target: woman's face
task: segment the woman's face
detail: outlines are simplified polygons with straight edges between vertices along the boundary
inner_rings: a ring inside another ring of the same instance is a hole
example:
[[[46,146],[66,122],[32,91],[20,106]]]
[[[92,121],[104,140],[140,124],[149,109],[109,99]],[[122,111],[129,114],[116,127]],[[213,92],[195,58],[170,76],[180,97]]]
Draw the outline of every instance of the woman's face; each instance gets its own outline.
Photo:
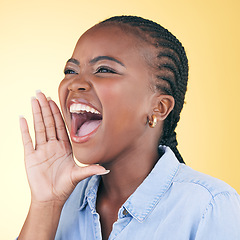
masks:
[[[147,124],[147,116],[152,114],[153,93],[150,86],[150,80],[151,76],[149,68],[145,58],[151,51],[147,44],[141,42],[133,35],[125,32],[118,27],[109,25],[110,26],[100,26],[94,27],[81,36],[77,44],[71,59],[67,63],[65,69],[65,77],[60,84],[59,89],[59,94],[60,102],[64,118],[69,131],[75,156],[80,162],[88,164],[97,163],[102,164],[110,162],[115,159],[125,156],[131,152],[141,148],[142,144],[146,143],[149,128]]]

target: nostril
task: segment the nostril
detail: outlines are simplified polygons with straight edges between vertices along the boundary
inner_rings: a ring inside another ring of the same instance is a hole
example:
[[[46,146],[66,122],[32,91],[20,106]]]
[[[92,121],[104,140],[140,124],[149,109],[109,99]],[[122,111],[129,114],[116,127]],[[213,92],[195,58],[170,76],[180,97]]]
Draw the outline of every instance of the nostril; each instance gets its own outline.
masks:
[[[79,76],[75,77],[70,81],[72,82],[69,82],[68,88],[69,90],[74,92],[77,91],[89,91],[91,87],[90,83],[88,82],[83,78],[79,78]]]

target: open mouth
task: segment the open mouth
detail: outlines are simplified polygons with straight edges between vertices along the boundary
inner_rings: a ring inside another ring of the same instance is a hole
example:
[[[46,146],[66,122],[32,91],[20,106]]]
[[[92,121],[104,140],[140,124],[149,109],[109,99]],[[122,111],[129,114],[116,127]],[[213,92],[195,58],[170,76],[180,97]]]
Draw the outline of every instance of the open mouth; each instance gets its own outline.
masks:
[[[102,116],[100,112],[93,108],[85,104],[78,103],[74,103],[70,105],[71,121],[71,136],[74,141],[80,142],[82,138],[86,138],[86,137],[91,135],[92,134],[97,130],[100,125],[102,121]]]

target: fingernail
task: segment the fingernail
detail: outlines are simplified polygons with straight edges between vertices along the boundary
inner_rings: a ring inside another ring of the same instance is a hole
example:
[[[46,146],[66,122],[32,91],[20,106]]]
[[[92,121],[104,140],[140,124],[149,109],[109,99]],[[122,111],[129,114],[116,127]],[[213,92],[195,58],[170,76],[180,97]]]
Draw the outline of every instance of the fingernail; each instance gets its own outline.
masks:
[[[49,101],[52,100],[51,97],[47,97],[48,102]]]
[[[99,176],[108,174],[110,171],[111,170],[107,170],[101,173],[95,175],[99,175]]]
[[[36,89],[36,94],[43,92],[39,89],[37,91]]]
[[[31,99],[31,101],[36,99],[36,97],[32,96]]]
[[[23,115],[19,115],[19,119],[24,118],[24,116]]]

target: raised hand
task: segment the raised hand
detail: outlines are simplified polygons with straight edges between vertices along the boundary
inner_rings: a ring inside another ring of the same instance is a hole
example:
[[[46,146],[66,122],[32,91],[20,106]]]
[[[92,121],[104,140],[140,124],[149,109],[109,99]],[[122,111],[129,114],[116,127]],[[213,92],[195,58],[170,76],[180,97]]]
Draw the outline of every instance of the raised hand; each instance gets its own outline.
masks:
[[[27,123],[24,118],[20,118],[20,124],[24,148],[25,162],[28,179],[30,185],[32,197],[32,201],[42,202],[55,201],[59,201],[64,203],[74,189],[78,182],[85,178],[95,174],[103,174],[108,172],[102,167],[97,165],[93,165],[82,168],[76,165],[73,159],[71,146],[61,114],[55,102],[51,100],[48,101],[43,93],[37,92],[37,98],[32,98],[32,107],[34,122],[36,144],[34,148],[29,132]]]
[[[19,236],[18,240],[47,240],[54,239],[63,205],[79,181],[94,174],[102,175],[108,173],[106,169],[98,165],[92,165],[85,167],[78,167],[73,160],[71,145],[67,133],[64,122],[58,107],[53,100],[48,101],[43,93],[37,92],[37,98],[32,98],[32,107],[34,123],[36,145],[34,147],[25,118],[20,117],[20,126],[24,148],[25,162],[28,179],[31,191],[31,203],[28,215]]]

